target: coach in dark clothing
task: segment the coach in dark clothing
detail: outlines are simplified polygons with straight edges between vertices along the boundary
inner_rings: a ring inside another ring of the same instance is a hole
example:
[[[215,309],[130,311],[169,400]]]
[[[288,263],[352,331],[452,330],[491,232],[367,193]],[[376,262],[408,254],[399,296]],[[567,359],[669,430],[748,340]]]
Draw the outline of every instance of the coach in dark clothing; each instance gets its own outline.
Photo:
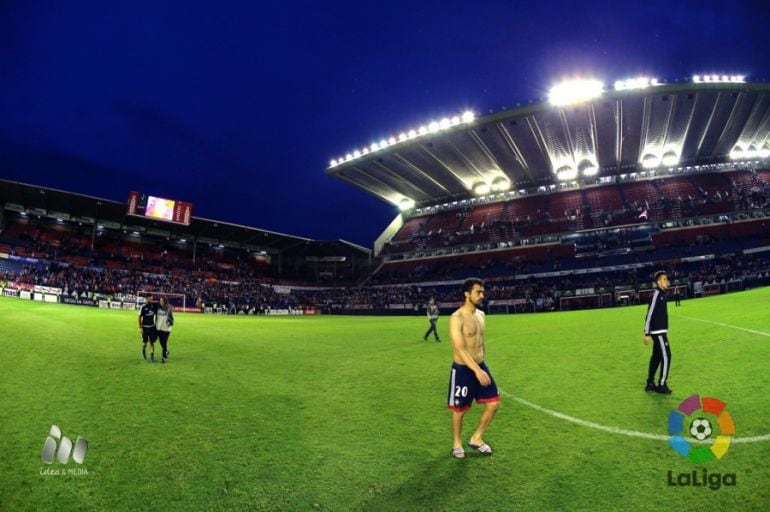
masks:
[[[667,305],[665,295],[669,285],[667,274],[663,271],[657,271],[654,276],[656,286],[647,311],[644,329],[644,344],[654,343],[649,366],[647,383],[644,391],[653,391],[664,394],[670,394],[671,390],[667,384],[671,360],[671,354],[667,336],[668,324]],[[661,369],[659,383],[655,385],[655,377],[659,366]]]

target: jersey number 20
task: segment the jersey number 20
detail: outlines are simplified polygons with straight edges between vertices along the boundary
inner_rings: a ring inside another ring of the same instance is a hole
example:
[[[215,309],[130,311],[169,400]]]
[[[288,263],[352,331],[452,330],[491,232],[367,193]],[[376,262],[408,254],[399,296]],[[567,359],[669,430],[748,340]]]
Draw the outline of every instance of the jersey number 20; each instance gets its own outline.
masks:
[[[467,397],[468,391],[468,387],[466,386],[456,386],[455,389],[455,397]]]

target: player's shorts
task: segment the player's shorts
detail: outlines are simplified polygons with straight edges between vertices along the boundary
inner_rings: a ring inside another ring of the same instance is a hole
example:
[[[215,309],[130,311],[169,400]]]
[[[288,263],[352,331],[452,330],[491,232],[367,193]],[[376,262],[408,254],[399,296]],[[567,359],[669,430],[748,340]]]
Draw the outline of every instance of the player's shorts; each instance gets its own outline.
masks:
[[[495,402],[500,400],[498,390],[495,382],[486,364],[482,361],[479,365],[489,376],[491,380],[490,386],[482,386],[476,377],[475,373],[468,367],[457,363],[453,363],[450,374],[447,408],[457,411],[463,411],[469,409],[474,399],[479,403]]]
[[[142,342],[145,343],[149,342],[154,344],[158,337],[156,328],[153,325],[148,327],[142,327]]]

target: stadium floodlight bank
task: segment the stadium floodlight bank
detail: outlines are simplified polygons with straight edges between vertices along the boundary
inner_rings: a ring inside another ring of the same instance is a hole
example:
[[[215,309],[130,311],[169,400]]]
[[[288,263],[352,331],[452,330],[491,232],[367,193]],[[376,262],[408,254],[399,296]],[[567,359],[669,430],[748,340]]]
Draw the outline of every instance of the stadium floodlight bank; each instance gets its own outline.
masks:
[[[574,77],[554,85],[545,100],[484,115],[468,110],[463,114],[429,122],[419,128],[381,137],[379,141],[331,160],[327,168],[327,173],[370,193],[406,212],[435,205],[474,198],[495,197],[508,191],[575,182],[591,184],[602,178],[635,172],[685,168],[729,162],[754,163],[770,159],[770,113],[764,108],[770,89],[768,84],[748,81],[743,73],[696,73],[685,79],[669,80],[649,75],[632,77],[609,82],[590,76]]]

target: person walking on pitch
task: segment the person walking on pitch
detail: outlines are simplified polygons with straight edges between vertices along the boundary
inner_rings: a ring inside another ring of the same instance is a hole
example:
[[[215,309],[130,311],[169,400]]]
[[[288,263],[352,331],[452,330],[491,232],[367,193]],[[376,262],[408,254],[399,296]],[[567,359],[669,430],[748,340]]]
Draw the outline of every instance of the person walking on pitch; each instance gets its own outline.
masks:
[[[476,278],[469,278],[463,283],[464,304],[450,316],[450,333],[453,349],[453,363],[451,368],[447,408],[452,410],[452,426],[453,442],[452,457],[460,459],[465,457],[461,436],[463,418],[475,398],[478,404],[485,404],[485,408],[475,431],[467,442],[467,446],[486,456],[493,455],[493,450],[483,439],[484,434],[498,410],[500,398],[496,384],[484,360],[485,354],[484,336],[485,324],[485,314],[478,308],[482,305],[485,295],[483,282]]]
[[[150,362],[155,362],[154,355],[154,344],[157,339],[156,320],[156,314],[159,306],[154,302],[151,296],[148,301],[141,307],[138,317],[139,328],[142,338],[142,355],[145,360],[147,359],[146,348],[148,341],[150,344]]]
[[[159,307],[157,308],[155,325],[162,350],[162,363],[166,362],[169,356],[168,345],[168,341],[174,321],[173,309],[170,305],[165,297],[161,297]]]
[[[441,341],[438,334],[437,329],[437,322],[439,315],[439,311],[438,307],[435,302],[434,298],[430,297],[427,309],[427,316],[430,324],[430,328],[428,330],[425,334],[423,339],[426,341],[431,333],[431,331],[434,335],[436,343]]]

